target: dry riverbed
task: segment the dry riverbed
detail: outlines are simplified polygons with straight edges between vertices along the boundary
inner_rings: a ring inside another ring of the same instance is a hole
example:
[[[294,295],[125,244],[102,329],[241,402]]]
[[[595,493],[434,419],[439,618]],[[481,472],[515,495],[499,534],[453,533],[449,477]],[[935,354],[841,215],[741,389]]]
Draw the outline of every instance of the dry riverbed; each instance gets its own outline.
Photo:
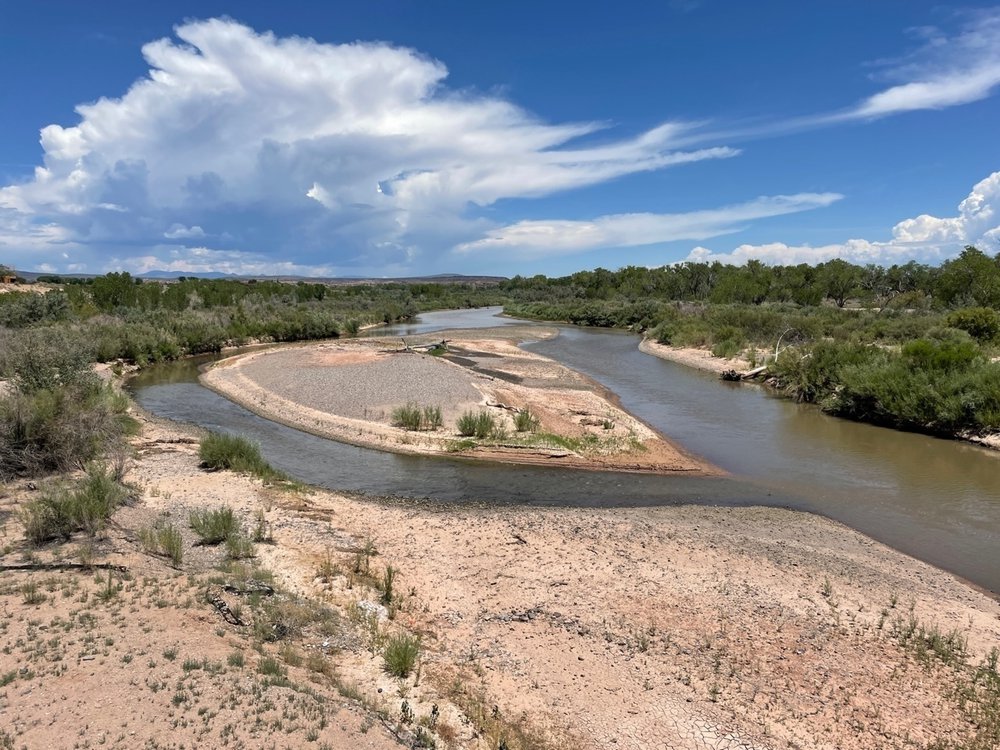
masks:
[[[268,747],[387,748],[392,747],[495,748],[909,748],[968,737],[975,729],[959,705],[964,677],[905,634],[952,634],[966,642],[973,664],[1000,640],[1000,605],[946,574],[822,518],[776,509],[681,507],[634,509],[534,509],[442,506],[271,488],[247,477],[199,469],[195,430],[144,419],[130,475],[138,496],[95,541],[78,535],[67,542],[31,550],[24,541],[17,510],[42,492],[24,481],[0,489],[0,541],[0,747]],[[228,564],[221,548],[198,546],[187,522],[191,510],[233,507],[246,527],[262,530],[254,559]],[[385,673],[379,642],[401,632],[422,637],[420,667],[404,679]],[[183,559],[176,567],[144,547],[140,529],[171,521],[183,534]],[[387,567],[396,571],[390,607],[381,605]],[[247,591],[255,580],[267,580],[278,590],[271,596]],[[241,624],[230,622],[206,598],[225,601]],[[122,565],[113,573],[86,565]]]
[[[589,379],[545,357],[517,348],[518,340],[554,335],[554,331],[535,327],[519,332],[508,328],[449,332],[410,339],[366,339],[274,348],[217,361],[201,377],[205,385],[262,416],[336,440],[402,453],[443,454],[505,462],[544,464],[579,468],[663,473],[716,474],[721,472],[702,460],[683,451],[617,405],[614,396]],[[442,424],[430,429],[405,429],[394,423],[395,410],[408,405],[440,409]],[[456,422],[464,412],[486,412],[497,426],[491,434],[474,440],[459,434]],[[539,421],[535,428],[518,432],[514,415],[526,410]],[[430,353],[427,347],[444,339],[447,345]]]

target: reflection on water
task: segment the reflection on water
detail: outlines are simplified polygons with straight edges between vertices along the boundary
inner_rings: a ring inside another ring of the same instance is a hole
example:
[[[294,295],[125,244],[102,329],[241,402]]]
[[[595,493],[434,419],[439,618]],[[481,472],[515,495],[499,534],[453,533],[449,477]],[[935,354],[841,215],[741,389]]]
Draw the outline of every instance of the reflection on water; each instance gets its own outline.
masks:
[[[640,505],[688,502],[719,504],[776,504],[827,515],[918,557],[954,571],[987,588],[1000,592],[1000,455],[966,444],[828,418],[815,408],[780,399],[755,386],[722,383],[714,376],[639,353],[635,335],[562,326],[560,337],[525,345],[591,376],[619,394],[623,406],[690,451],[703,456],[735,475],[725,480],[671,478],[478,464],[458,460],[399,456],[334,443],[268,422],[198,386],[190,362],[152,368],[133,382],[139,403],[156,414],[217,429],[252,434],[275,465],[306,481],[330,487],[384,494],[418,495],[449,500],[598,505]],[[378,333],[406,336],[446,329],[518,324],[525,322],[495,317],[496,309],[428,313],[412,324],[379,329]]]

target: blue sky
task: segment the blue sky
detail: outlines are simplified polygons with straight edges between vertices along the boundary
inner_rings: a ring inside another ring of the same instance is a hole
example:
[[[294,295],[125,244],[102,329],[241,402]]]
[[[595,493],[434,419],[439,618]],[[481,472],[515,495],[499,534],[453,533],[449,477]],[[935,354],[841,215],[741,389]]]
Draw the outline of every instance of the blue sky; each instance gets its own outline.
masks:
[[[598,266],[657,265],[690,259],[817,263],[836,256],[856,262],[941,261],[971,242],[994,254],[1000,246],[1000,5],[902,1],[821,3],[690,0],[604,3],[304,2],[0,2],[0,262],[31,270],[97,272],[108,270],[386,276],[441,273],[560,274]]]

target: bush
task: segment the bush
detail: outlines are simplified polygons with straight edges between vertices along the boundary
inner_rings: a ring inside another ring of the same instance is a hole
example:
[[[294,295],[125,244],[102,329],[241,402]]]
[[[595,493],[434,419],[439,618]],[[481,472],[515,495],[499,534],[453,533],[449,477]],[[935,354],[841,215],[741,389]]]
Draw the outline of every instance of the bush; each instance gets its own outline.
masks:
[[[60,328],[50,328],[31,329],[7,335],[0,350],[0,373],[9,378],[19,391],[29,394],[42,390],[85,383],[92,385],[97,378],[90,368],[92,352],[83,337],[74,332]]]
[[[457,420],[457,428],[460,435],[464,437],[475,437],[479,439],[484,439],[490,436],[496,428],[496,422],[492,415],[484,411],[477,412],[479,413],[466,412]]]
[[[400,678],[406,678],[413,671],[420,652],[420,643],[417,637],[409,635],[400,635],[389,638],[383,650],[384,667],[386,672]]]
[[[854,419],[936,434],[953,435],[966,431],[979,433],[1000,429],[1000,366],[986,360],[972,341],[962,341],[919,339],[904,346],[899,355],[880,358],[866,365],[860,364],[842,368],[838,390],[826,405],[827,411]]]
[[[422,413],[420,407],[413,403],[409,403],[404,406],[397,407],[392,413],[392,425],[408,430],[415,431],[422,429]]]
[[[128,399],[94,380],[63,385],[28,392],[17,390],[7,398],[0,398],[0,482],[19,476],[34,476],[53,471],[67,471],[81,467],[117,445],[122,445],[125,436],[135,428],[135,422],[127,415]]]
[[[193,511],[189,517],[190,528],[199,536],[201,545],[214,545],[226,541],[231,537],[241,535],[241,526],[232,509],[228,507],[221,507],[213,510]]]
[[[106,467],[93,465],[89,468],[86,478],[72,485],[54,485],[44,490],[41,497],[26,504],[20,513],[20,519],[25,530],[25,537],[31,544],[38,545],[57,539],[68,540],[74,532],[83,530],[93,537],[102,531],[108,520],[128,497],[128,490],[114,479]]]
[[[440,429],[443,425],[443,420],[441,408],[437,406],[425,406],[423,409],[423,423],[424,429],[431,430]]]
[[[183,539],[181,533],[173,524],[168,523],[150,528],[140,529],[139,534],[140,540],[148,552],[168,556],[175,567],[179,567],[183,558]]]
[[[993,341],[1000,338],[1000,314],[991,308],[979,307],[956,310],[946,317],[946,322],[949,327],[964,330],[977,340],[984,343]]]
[[[213,470],[228,470],[255,475],[266,481],[279,481],[287,479],[286,475],[270,466],[263,457],[257,444],[242,436],[211,433],[200,441],[199,454],[203,467]]]
[[[532,432],[536,431],[540,423],[539,418],[526,407],[526,408],[517,412],[514,417],[514,425],[517,432]]]
[[[231,560],[237,560],[251,558],[255,556],[255,549],[252,541],[241,532],[229,535],[225,541],[227,558]]]
[[[411,402],[403,406],[397,407],[392,413],[391,419],[393,425],[410,431],[433,430],[440,428],[443,423],[441,408],[437,406],[426,406],[422,408],[415,403]]]

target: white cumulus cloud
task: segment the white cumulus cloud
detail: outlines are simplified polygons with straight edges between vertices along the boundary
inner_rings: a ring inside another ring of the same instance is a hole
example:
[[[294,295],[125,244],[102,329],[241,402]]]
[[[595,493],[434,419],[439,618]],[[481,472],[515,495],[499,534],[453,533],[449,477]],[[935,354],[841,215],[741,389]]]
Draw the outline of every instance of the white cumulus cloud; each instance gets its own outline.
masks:
[[[975,185],[968,196],[959,204],[957,216],[940,218],[924,214],[898,222],[892,229],[892,239],[885,241],[858,239],[820,246],[790,245],[778,242],[757,245],[743,244],[731,251],[719,253],[704,247],[695,247],[684,260],[698,262],[721,262],[740,266],[751,258],[777,265],[806,263],[814,265],[837,257],[855,263],[889,265],[915,259],[925,262],[936,262],[955,255],[967,245],[975,245],[985,252],[992,254],[1000,250],[1000,171],[993,173]]]
[[[148,43],[141,50],[151,69],[123,95],[77,106],[77,125],[51,124],[40,130],[43,161],[30,180],[0,188],[0,240],[20,250],[13,260],[27,268],[45,263],[101,270],[114,258],[146,257],[165,240],[200,240],[211,236],[218,252],[247,252],[279,262],[292,255],[305,267],[391,269],[480,235],[482,222],[470,217],[469,206],[488,206],[504,198],[531,198],[683,163],[730,157],[738,152],[721,146],[683,151],[673,145],[687,126],[667,123],[632,138],[599,141],[600,123],[547,123],[503,98],[448,90],[446,66],[411,49],[380,43],[327,44],[300,37],[281,38],[224,18],[186,23],[174,29],[177,36]]]

